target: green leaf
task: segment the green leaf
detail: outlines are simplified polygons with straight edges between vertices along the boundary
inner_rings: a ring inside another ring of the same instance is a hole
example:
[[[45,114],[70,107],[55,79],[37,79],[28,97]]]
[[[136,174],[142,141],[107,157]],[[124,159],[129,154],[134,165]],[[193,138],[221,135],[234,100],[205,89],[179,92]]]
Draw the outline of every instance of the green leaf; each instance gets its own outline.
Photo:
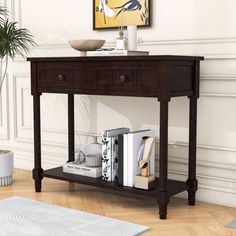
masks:
[[[33,37],[27,29],[19,29],[17,26],[17,22],[10,22],[9,19],[5,19],[7,20],[2,20],[0,23],[0,58],[2,58],[2,60],[5,56],[9,56],[13,59],[17,54],[23,56],[28,53],[30,44],[31,46],[35,45],[35,41],[34,43]]]

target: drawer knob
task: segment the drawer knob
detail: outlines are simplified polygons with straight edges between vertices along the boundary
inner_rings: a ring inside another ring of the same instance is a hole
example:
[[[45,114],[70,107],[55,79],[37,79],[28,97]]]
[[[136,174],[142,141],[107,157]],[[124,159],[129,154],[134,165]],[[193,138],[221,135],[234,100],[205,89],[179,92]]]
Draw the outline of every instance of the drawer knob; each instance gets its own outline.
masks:
[[[126,75],[122,74],[120,77],[120,82],[123,83],[127,80],[127,79]]]
[[[59,80],[62,81],[66,78],[65,77],[63,74],[59,74],[58,77]]]

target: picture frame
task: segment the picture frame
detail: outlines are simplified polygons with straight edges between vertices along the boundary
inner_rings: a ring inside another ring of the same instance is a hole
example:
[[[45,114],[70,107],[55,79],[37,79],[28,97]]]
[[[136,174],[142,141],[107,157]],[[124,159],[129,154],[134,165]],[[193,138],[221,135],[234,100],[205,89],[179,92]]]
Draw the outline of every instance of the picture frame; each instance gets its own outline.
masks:
[[[121,27],[125,27],[129,25],[136,25],[139,27],[151,27],[151,0],[93,0],[93,30],[110,29]]]

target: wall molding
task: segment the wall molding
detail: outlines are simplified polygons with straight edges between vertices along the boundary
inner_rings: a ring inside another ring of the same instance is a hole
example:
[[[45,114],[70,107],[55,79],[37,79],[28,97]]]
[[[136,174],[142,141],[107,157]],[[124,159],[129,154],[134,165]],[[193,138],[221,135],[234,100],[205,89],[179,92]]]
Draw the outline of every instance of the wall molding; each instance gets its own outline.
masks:
[[[21,115],[21,127],[24,127],[25,126],[24,121],[24,106],[25,108],[24,103],[24,91],[29,91],[29,93],[31,93],[31,89],[28,87],[21,87],[21,93],[20,91],[21,101],[21,112],[22,110]]]
[[[169,39],[157,40],[159,39],[151,40],[144,40],[141,38],[138,39],[138,46],[150,46],[169,45],[179,45],[198,44],[227,44],[236,43],[236,37],[234,38],[209,38],[189,39],[184,39],[186,38],[179,39],[175,39],[171,40]],[[55,48],[62,48],[67,49],[65,48],[70,48],[69,44],[50,44],[44,43],[46,44],[40,44],[39,43],[38,48],[42,49]],[[114,46],[114,41],[106,41],[105,46]],[[234,56],[236,56],[236,55],[232,54]],[[220,55],[222,54],[217,54]]]
[[[236,93],[200,93],[200,96],[205,97],[210,97],[225,98],[236,98]]]
[[[223,183],[236,183],[236,181],[235,180],[220,178],[203,175],[201,175],[197,174],[197,178],[199,181],[199,188],[203,188],[207,190],[211,190],[218,191],[226,193],[236,193],[236,189],[230,189],[230,192],[228,188],[221,187],[213,185],[207,184],[203,184],[202,185],[201,180],[214,180],[219,181]],[[183,181],[184,180],[182,179],[187,180],[188,175],[187,172],[186,172],[171,170],[172,171],[168,171],[169,176],[170,175],[179,176],[179,179]]]
[[[3,125],[3,108],[2,105],[3,107],[2,102],[3,104],[2,94],[0,94],[0,127],[4,126]]]
[[[236,147],[231,147],[217,146],[201,144],[197,144],[197,148],[200,149],[214,150],[218,151],[235,152],[236,152]],[[168,141],[168,145],[170,145],[176,147],[183,147],[188,148],[189,144],[188,142],[178,141]],[[156,143],[159,143],[159,140],[157,140]]]
[[[215,74],[216,75],[212,74],[211,75],[209,74],[210,75],[206,74],[202,74],[200,77],[201,80],[204,81],[228,81],[226,82],[231,81],[236,81],[236,74],[227,75]]]
[[[6,88],[5,89],[5,99],[4,104],[5,102],[5,123],[4,125],[3,106],[3,98],[2,100],[3,93],[0,94],[1,98],[0,99],[0,117],[1,115],[0,122],[0,128],[1,126],[4,130],[5,128],[5,134],[0,134],[0,138],[4,140],[9,140],[10,136],[9,131],[10,133],[10,116],[9,111],[10,113],[9,106],[9,77],[7,73],[4,83],[6,84],[4,85],[2,89]]]
[[[30,157],[31,165],[33,162],[34,151],[33,148],[28,148],[16,146],[12,147],[12,146],[5,145],[1,145],[1,149],[10,150],[12,150],[14,152],[19,152],[28,153]],[[56,159],[53,157],[57,157],[59,161],[60,160],[67,158],[67,156],[60,153],[56,153],[42,150],[42,155],[51,156],[54,161]],[[57,164],[59,164],[59,162],[54,162]],[[25,155],[24,157],[21,157],[25,159]]]
[[[14,93],[13,98],[13,110],[15,111],[13,115],[14,125],[14,140],[18,141],[17,140],[18,136],[18,119],[17,104],[18,106],[17,99],[17,86],[16,82],[17,78],[23,78],[28,77],[28,75],[22,74],[13,74],[13,95]],[[22,110],[21,116],[23,112],[23,105],[22,98],[22,94],[20,94],[21,98],[21,112]],[[22,86],[20,89],[21,93],[22,91]],[[21,120],[21,125],[22,123],[22,118]]]
[[[12,21],[17,21],[20,28],[22,28],[22,12],[21,7],[22,3],[21,0],[11,0],[11,17]]]
[[[236,194],[236,190],[232,190],[232,188],[230,191],[226,188],[219,187],[215,186],[210,186],[203,184],[199,184],[199,189],[208,190],[208,191],[211,190],[217,192],[221,192],[225,194],[226,193]],[[208,201],[210,200],[206,201],[206,202],[210,202]],[[236,195],[232,196],[235,197],[235,196]],[[232,207],[234,207],[233,205]]]
[[[203,180],[211,180],[218,181],[224,183],[236,183],[236,180],[232,179],[224,178],[215,177],[207,175],[197,174],[196,176],[198,180],[202,179]],[[187,180],[188,176],[188,173],[184,171],[174,170],[168,170],[168,174],[171,175],[175,175],[181,177],[178,179]],[[206,185],[209,186],[213,187],[217,187],[219,186],[211,185]],[[156,171],[158,172],[158,168]],[[236,188],[235,191],[236,193]]]
[[[154,46],[161,45],[170,45],[195,44],[221,44],[236,43],[236,37],[225,38],[221,38],[215,37],[217,38],[211,37],[213,38],[198,38],[194,39],[188,38],[190,39],[185,38],[173,39],[164,39],[160,40],[156,39],[152,40],[144,40],[142,44],[142,40],[140,44],[143,45],[150,45]]]
[[[197,160],[197,166],[202,167],[208,168],[212,168],[224,170],[231,170],[236,171],[236,163],[234,164],[226,164],[214,162],[201,161]],[[171,156],[170,157],[169,155],[168,160],[173,163],[180,164],[188,165],[188,158],[182,158]],[[234,181],[236,184],[236,178],[235,180],[229,179],[226,178],[225,181]],[[220,180],[223,178],[220,178],[214,177],[215,180]],[[158,161],[160,160],[158,159],[157,159]],[[187,171],[186,174],[187,176]]]
[[[200,74],[200,80],[203,81],[220,82],[232,82],[236,81],[236,74],[225,75],[215,74],[210,75],[206,74],[202,74],[201,76]],[[236,93],[215,93],[209,92],[211,93],[202,92],[204,93],[200,93],[200,96],[206,97],[210,97],[227,98],[236,98]]]

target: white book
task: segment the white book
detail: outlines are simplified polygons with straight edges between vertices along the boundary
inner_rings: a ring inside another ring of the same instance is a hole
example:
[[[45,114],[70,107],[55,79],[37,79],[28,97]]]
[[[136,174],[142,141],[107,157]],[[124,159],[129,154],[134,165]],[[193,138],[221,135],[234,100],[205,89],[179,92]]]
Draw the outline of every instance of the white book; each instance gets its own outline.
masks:
[[[128,134],[123,134],[123,185],[126,186],[127,186],[128,182]]]
[[[127,163],[128,168],[127,173],[127,177],[128,181],[127,182],[127,186],[132,187],[134,187],[135,183],[134,184],[135,176],[141,173],[138,164],[138,156],[139,148],[141,144],[143,136],[144,137],[154,137],[154,130],[139,130],[141,131],[137,131],[128,133],[128,165]],[[154,144],[151,152],[150,163],[150,174],[153,175],[155,174],[155,146]]]
[[[121,128],[112,129],[108,130],[104,130],[102,133],[102,138],[104,139],[112,137],[117,136],[120,134],[126,133],[130,131],[130,129],[128,128],[123,127]]]
[[[149,52],[147,51],[136,51],[120,50],[112,50],[110,51],[87,51],[87,56],[136,56],[149,55]]]
[[[98,178],[102,176],[102,167],[87,167],[84,163],[77,165],[79,164],[75,164],[72,162],[68,162],[70,163],[65,163],[63,166],[63,172],[72,174],[85,176],[89,177]]]

